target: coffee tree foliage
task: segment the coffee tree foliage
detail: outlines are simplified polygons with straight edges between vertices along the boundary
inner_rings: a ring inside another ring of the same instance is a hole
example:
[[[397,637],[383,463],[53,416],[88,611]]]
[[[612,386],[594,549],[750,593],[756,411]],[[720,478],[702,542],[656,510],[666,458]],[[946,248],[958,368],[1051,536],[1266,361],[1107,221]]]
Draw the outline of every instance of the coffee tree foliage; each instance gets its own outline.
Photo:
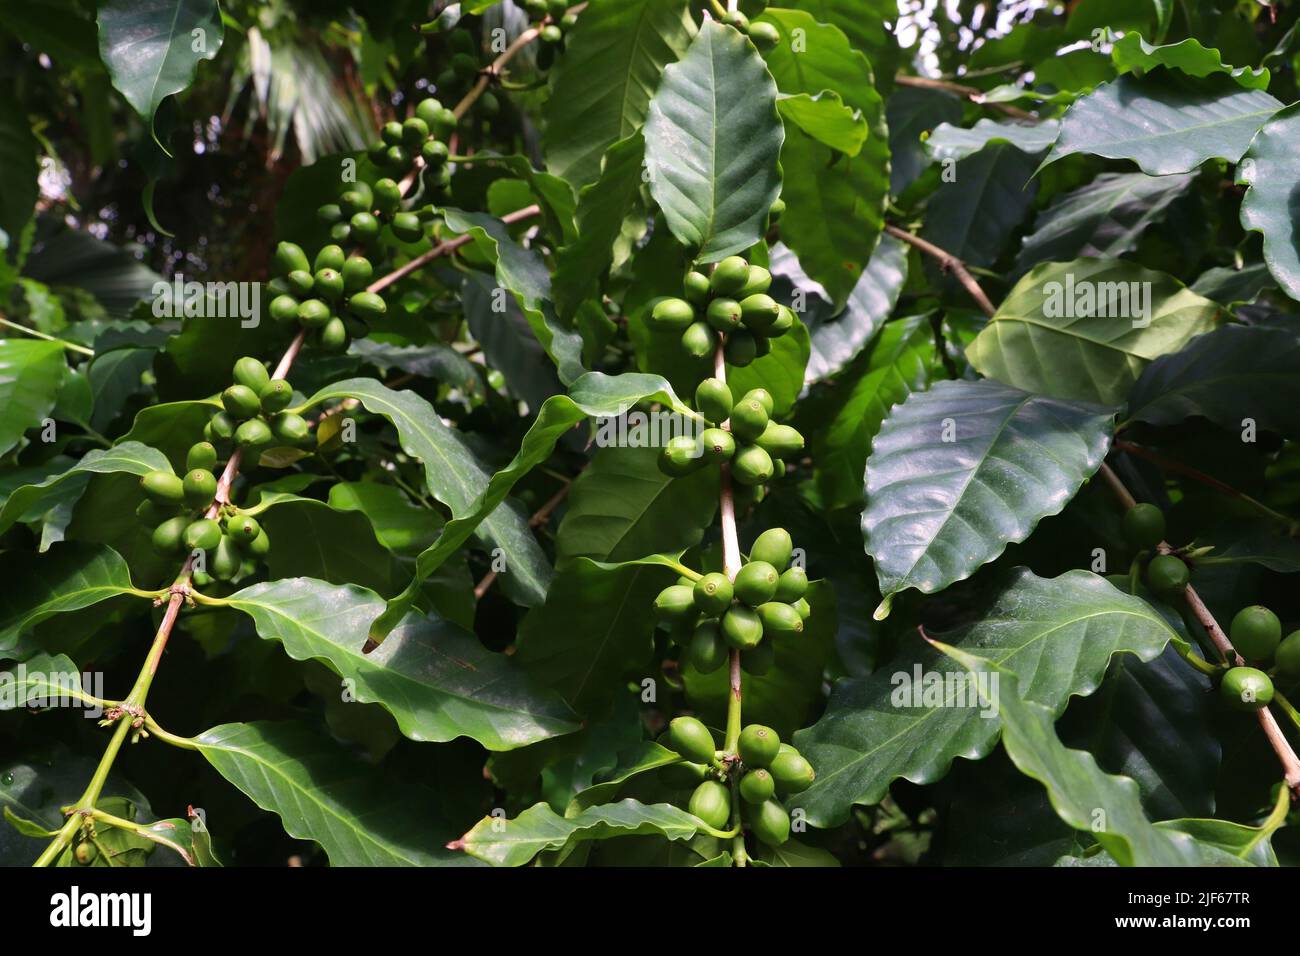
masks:
[[[1295,10],[1222,2],[958,6],[935,22],[875,0],[518,2],[261,4],[210,0],[61,0],[0,12],[7,96],[0,108],[0,298],[0,742],[1,861],[15,865],[565,865],[788,866],[854,864],[1273,865],[1292,860],[1299,672],[1300,254],[1292,195],[1300,175]]]

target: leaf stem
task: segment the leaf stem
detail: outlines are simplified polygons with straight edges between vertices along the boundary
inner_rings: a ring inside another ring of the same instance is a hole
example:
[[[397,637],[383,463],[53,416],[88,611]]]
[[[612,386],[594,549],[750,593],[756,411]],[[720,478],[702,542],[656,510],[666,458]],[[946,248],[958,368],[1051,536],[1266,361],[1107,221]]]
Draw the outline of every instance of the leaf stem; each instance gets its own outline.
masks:
[[[39,339],[59,344],[64,348],[84,355],[93,357],[95,353],[92,349],[73,343],[39,331],[10,320],[4,316],[0,316],[0,326],[4,326]]]
[[[1021,120],[1036,123],[1041,122],[1041,117],[1009,104],[986,101],[984,91],[979,89],[950,81],[899,73],[894,78],[897,85],[944,91],[964,97],[978,105],[989,107]]]

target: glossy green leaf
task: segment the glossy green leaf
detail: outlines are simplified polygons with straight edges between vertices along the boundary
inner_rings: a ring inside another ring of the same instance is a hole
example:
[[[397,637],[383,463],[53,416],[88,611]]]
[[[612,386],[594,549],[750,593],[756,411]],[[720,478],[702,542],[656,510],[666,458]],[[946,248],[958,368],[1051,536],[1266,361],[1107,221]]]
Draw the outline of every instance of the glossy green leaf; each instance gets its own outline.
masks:
[[[27,707],[45,707],[68,706],[70,701],[77,701],[76,706],[84,706],[98,711],[98,700],[83,686],[81,672],[75,663],[64,654],[52,655],[38,653],[28,658],[18,667],[0,672],[0,711],[12,710]]]
[[[1171,203],[1185,193],[1194,177],[1187,175],[1152,177],[1142,173],[1103,173],[1087,185],[1058,197],[1036,217],[1032,231],[1025,237],[1016,261],[1018,272],[1045,261],[1063,261],[1083,257],[1116,258],[1135,249],[1145,230],[1163,219]]]
[[[601,158],[609,147],[636,132],[646,119],[649,103],[666,67],[684,54],[695,31],[686,0],[595,0],[581,15],[553,72],[545,109],[546,129],[544,142],[548,168],[577,187],[593,182],[600,176]]]
[[[1126,75],[1104,85],[1077,101],[1063,117],[1060,135],[1044,163],[1048,164],[1075,153],[1086,153],[1113,159],[1131,160],[1150,176],[1192,172],[1208,160],[1217,158],[1235,162],[1245,153],[1257,131],[1283,104],[1262,90],[1245,90],[1225,75],[1196,80],[1176,78],[1166,71],[1141,78]]]
[[[663,69],[663,80],[650,103],[645,125],[646,165],[650,189],[674,235],[703,262],[712,262],[745,250],[763,237],[770,207],[781,191],[778,163],[784,132],[776,107],[776,86],[752,44],[735,29],[709,20],[699,31],[682,60]]]
[[[601,564],[580,556],[559,570],[543,604],[526,615],[518,631],[516,661],[541,683],[554,688],[582,715],[594,714],[608,704],[625,676],[645,677],[650,673],[655,621],[649,610],[657,593],[676,579],[677,573],[651,557],[620,564]]]
[[[995,261],[1015,230],[1019,228],[1036,199],[1039,183],[1033,178],[1035,160],[1009,143],[993,142],[956,164],[953,181],[941,183],[931,200],[921,237],[968,263],[979,266],[988,265]]]
[[[461,288],[461,296],[466,320],[470,333],[479,344],[489,365],[504,376],[506,387],[511,395],[526,403],[529,409],[538,409],[547,397],[564,391],[559,375],[520,306],[513,298],[500,295],[491,277],[483,273],[471,272],[465,278]]]
[[[779,867],[839,867],[840,863],[832,853],[824,849],[807,845],[791,838],[779,846],[771,847],[760,844],[757,851],[757,859],[768,866]]]
[[[578,724],[557,696],[533,685],[509,657],[485,650],[476,637],[435,616],[410,615],[374,652],[363,654],[368,624],[383,608],[381,597],[357,586],[336,586],[308,578],[290,578],[247,587],[228,598],[230,605],[251,616],[261,637],[280,641],[293,659],[326,661],[345,682],[352,699],[380,704],[393,715],[404,734],[414,740],[443,742],[467,735],[490,750],[509,750],[578,729]]]
[[[727,381],[734,395],[739,396],[754,388],[763,387],[773,395],[775,417],[782,418],[789,414],[802,391],[811,350],[810,335],[801,322],[797,321],[789,332],[771,341],[772,347],[770,352],[743,367],[727,366]]]
[[[642,804],[630,798],[616,803],[591,807],[572,817],[561,817],[543,803],[536,804],[510,821],[489,815],[450,847],[497,866],[518,866],[526,864],[542,851],[562,848],[572,841],[597,840],[642,834],[658,834],[670,840],[688,839],[696,834],[704,824],[685,810],[669,804]]]
[[[129,567],[120,555],[107,546],[65,541],[38,555],[16,551],[0,554],[0,572],[7,584],[0,598],[0,653],[13,648],[25,632],[39,623],[57,614],[82,609],[134,591]]]
[[[211,728],[194,739],[198,751],[226,779],[259,806],[278,815],[290,837],[319,842],[334,866],[436,866],[465,864],[466,859],[441,850],[444,837],[431,810],[432,801],[426,792],[385,782],[374,769],[341,746],[300,722],[260,722],[225,724]]]
[[[430,495],[448,506],[456,517],[472,512],[490,477],[459,433],[443,423],[432,405],[413,391],[393,391],[372,379],[348,379],[323,388],[304,404],[311,407],[333,398],[356,398],[371,412],[385,417],[395,426],[403,451],[422,462]],[[541,602],[551,575],[549,565],[527,523],[526,517],[514,507],[496,509],[508,492],[508,485],[464,533],[449,554],[463,544],[476,527],[481,525],[484,538],[493,547],[501,548],[514,582],[531,601]]]
[[[0,510],[0,532],[5,531],[17,521],[65,491],[65,485],[74,482],[84,484],[89,475],[123,473],[142,476],[152,470],[171,470],[171,466],[163,455],[155,449],[134,441],[126,441],[107,449],[91,449],[77,463],[61,473],[38,483],[21,486],[11,493]]]
[[[1160,355],[1178,351],[1195,336],[1214,327],[1219,310],[1215,304],[1194,294],[1172,277],[1120,260],[1082,259],[1066,263],[1043,263],[1024,276],[1001,303],[995,315],[966,350],[968,360],[981,374],[1015,387],[1061,398],[1112,404],[1121,404],[1146,365]]]
[[[1248,418],[1260,427],[1293,439],[1300,438],[1300,341],[1300,333],[1283,326],[1233,326],[1222,327],[1193,339],[1182,351],[1160,357],[1147,366],[1129,395],[1129,419],[1170,427],[1193,417],[1205,418],[1229,430],[1239,430]]]
[[[1110,444],[1112,410],[1038,396],[989,381],[941,381],[925,392],[915,393],[893,410],[877,434],[866,467],[866,506],[861,520],[867,553],[874,559],[881,592],[886,597],[910,587],[932,594],[964,578],[1002,553],[1007,544],[1025,540],[1041,519],[1061,511],[1085,480],[1098,469]]]
[[[383,546],[396,553],[414,553],[422,550],[432,542],[443,523],[440,515],[431,509],[415,504],[407,494],[395,486],[371,481],[338,482],[329,486],[328,503],[332,509],[360,511],[370,521],[375,535]]]
[[[466,476],[472,479],[475,485],[466,486],[451,505],[453,513],[437,540],[419,556],[414,580],[371,626],[372,639],[380,640],[412,606],[422,582],[463,545],[476,528],[496,511],[518,479],[549,457],[560,436],[588,417],[610,417],[624,414],[639,402],[654,400],[681,414],[694,415],[676,396],[666,381],[658,376],[633,373],[612,376],[593,371],[575,382],[569,394],[555,396],[544,403],[512,462],[488,479],[474,462]],[[505,516],[514,530],[516,520],[533,541],[525,520],[509,508]],[[508,573],[514,573],[514,565],[507,565]],[[465,457],[469,451],[457,444]]]
[[[655,553],[678,553],[699,543],[706,527],[712,523],[718,504],[718,471],[708,467],[683,478],[670,478],[658,468],[659,447],[601,447],[593,457],[590,466],[575,480],[556,538],[557,565],[583,556],[598,561],[620,562]]]
[[[840,154],[799,129],[788,128],[780,159],[784,175],[782,197],[788,206],[779,224],[783,242],[798,255],[803,271],[822,286],[836,310],[842,308],[870,260],[881,232],[889,188],[889,149],[883,102],[873,83],[871,65],[836,26],[818,22],[809,11],[770,8],[758,19],[775,25],[785,39],[766,54],[768,63],[781,94],[816,96],[827,90],[839,95],[845,105],[862,115],[870,132],[856,156]],[[789,39],[799,30],[803,52],[797,52]]]
[[[62,344],[36,339],[0,338],[0,455],[17,446],[26,431],[39,425],[52,413],[61,387],[69,371]]]
[[[1264,259],[1271,274],[1285,292],[1294,299],[1300,297],[1300,246],[1293,228],[1293,184],[1300,175],[1300,103],[1279,112],[1265,122],[1237,168],[1237,183],[1249,187],[1241,203],[1240,217],[1243,228],[1262,233]]]
[[[867,677],[839,682],[834,689],[824,715],[812,727],[796,734],[793,742],[817,770],[815,784],[792,801],[806,810],[811,825],[826,828],[844,821],[854,804],[875,804],[885,795],[892,780],[902,777],[917,783],[931,783],[946,774],[954,758],[978,759],[989,753],[998,738],[997,702],[1016,692],[1013,681],[1000,673],[995,687],[991,668],[984,684],[966,679],[964,669],[914,636],[908,636],[899,655]],[[1005,671],[1018,676],[1022,695],[1059,715],[1071,696],[1092,694],[1101,683],[1112,655],[1127,651],[1146,661],[1156,657],[1177,633],[1146,602],[1123,593],[1098,576],[1078,569],[1049,580],[1018,568],[991,596],[975,622],[936,637],[955,647],[975,650]]]
[[[610,803],[624,784],[633,777],[682,761],[680,755],[652,741],[642,741],[628,753],[622,755],[617,767],[612,770],[598,782],[578,792],[570,801],[564,815],[570,819],[590,807],[605,803]]]
[[[940,647],[973,673],[998,673],[1003,686],[997,701],[1006,751],[1021,772],[1043,783],[1060,818],[1075,829],[1094,832],[1098,841],[1122,866],[1183,866],[1206,862],[1195,840],[1185,834],[1158,828],[1145,816],[1136,784],[1131,778],[1103,773],[1090,753],[1065,748],[1055,732],[1053,708],[1034,702],[1028,689],[1021,691],[1016,673],[991,659],[941,643]]]
[[[164,99],[187,88],[192,83],[199,61],[215,59],[224,39],[224,28],[217,0],[107,0],[99,6],[98,16],[100,53],[113,85],[152,130],[156,112]]]
[[[816,485],[824,507],[861,507],[863,502],[863,478],[871,444],[891,409],[930,381],[934,341],[929,316],[914,316],[887,323],[867,354],[844,371],[824,400],[818,399],[813,407],[821,407],[822,401],[832,417],[826,426],[811,433],[811,453],[814,463]]]
[[[862,115],[845,104],[838,93],[831,89],[817,94],[799,93],[779,96],[777,105],[783,120],[793,123],[809,136],[828,147],[849,156],[856,156],[870,133]]]
[[[1174,44],[1150,45],[1138,32],[1129,32],[1115,41],[1111,50],[1112,59],[1119,71],[1143,73],[1160,67],[1167,67],[1191,76],[1201,77],[1222,73],[1229,74],[1242,88],[1266,90],[1270,80],[1269,70],[1246,67],[1232,67],[1225,64],[1219,50],[1204,46],[1192,36]]]
[[[925,145],[932,158],[939,161],[959,161],[979,153],[991,144],[1006,143],[1026,154],[1037,155],[1051,147],[1060,131],[1060,124],[1054,120],[1046,120],[1037,124],[1009,121],[1002,122],[981,118],[969,129],[949,123],[941,123],[927,139]]]

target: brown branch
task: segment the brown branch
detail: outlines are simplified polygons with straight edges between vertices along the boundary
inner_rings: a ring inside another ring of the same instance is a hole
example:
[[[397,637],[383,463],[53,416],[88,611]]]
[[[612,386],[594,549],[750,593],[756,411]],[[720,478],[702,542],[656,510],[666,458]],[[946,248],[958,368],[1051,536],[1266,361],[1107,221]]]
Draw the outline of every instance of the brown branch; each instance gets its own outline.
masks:
[[[1292,792],[1293,800],[1300,796],[1300,760],[1269,709],[1265,707],[1255,712],[1265,735],[1282,765],[1287,786]],[[1193,587],[1189,583],[1185,589],[1184,596],[1193,615],[1203,628],[1225,660],[1238,666],[1244,665],[1245,661],[1235,650],[1229,638]],[[1134,506],[1137,502],[1121,480],[1107,464],[1103,463],[1099,472],[1126,510]],[[1156,548],[1161,554],[1170,554],[1174,550],[1167,542],[1161,541]]]
[[[897,73],[894,78],[897,85],[948,92],[964,97],[977,105],[986,106],[1018,119],[1035,123],[1041,122],[1041,118],[1034,114],[1009,104],[987,101],[983,90],[950,81]]]
[[[896,226],[887,224],[884,229],[886,233],[915,247],[923,253],[936,259],[941,270],[953,274],[977,303],[987,316],[992,317],[997,311],[977,282],[967,269],[963,261],[945,250]]]

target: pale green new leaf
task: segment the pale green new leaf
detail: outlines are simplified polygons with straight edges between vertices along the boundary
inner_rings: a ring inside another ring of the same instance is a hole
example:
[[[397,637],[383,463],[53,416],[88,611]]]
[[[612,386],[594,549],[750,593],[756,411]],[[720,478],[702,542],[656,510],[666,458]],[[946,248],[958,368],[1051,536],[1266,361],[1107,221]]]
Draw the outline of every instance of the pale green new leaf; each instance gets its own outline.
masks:
[[[1189,37],[1175,44],[1151,45],[1138,32],[1128,32],[1112,45],[1111,58],[1120,72],[1144,72],[1160,67],[1174,68],[1190,76],[1201,77],[1222,73],[1229,75],[1243,88],[1266,90],[1270,80],[1270,72],[1267,68],[1234,67],[1224,64],[1220,50],[1205,47],[1199,40]]]
[[[17,445],[26,431],[42,423],[54,409],[60,388],[69,371],[62,344],[34,339],[0,338],[0,454],[5,454]]]
[[[778,96],[778,109],[783,119],[795,124],[805,133],[819,142],[848,156],[857,156],[869,134],[868,126],[862,115],[845,104],[839,94],[831,89],[817,94],[799,93]]]

